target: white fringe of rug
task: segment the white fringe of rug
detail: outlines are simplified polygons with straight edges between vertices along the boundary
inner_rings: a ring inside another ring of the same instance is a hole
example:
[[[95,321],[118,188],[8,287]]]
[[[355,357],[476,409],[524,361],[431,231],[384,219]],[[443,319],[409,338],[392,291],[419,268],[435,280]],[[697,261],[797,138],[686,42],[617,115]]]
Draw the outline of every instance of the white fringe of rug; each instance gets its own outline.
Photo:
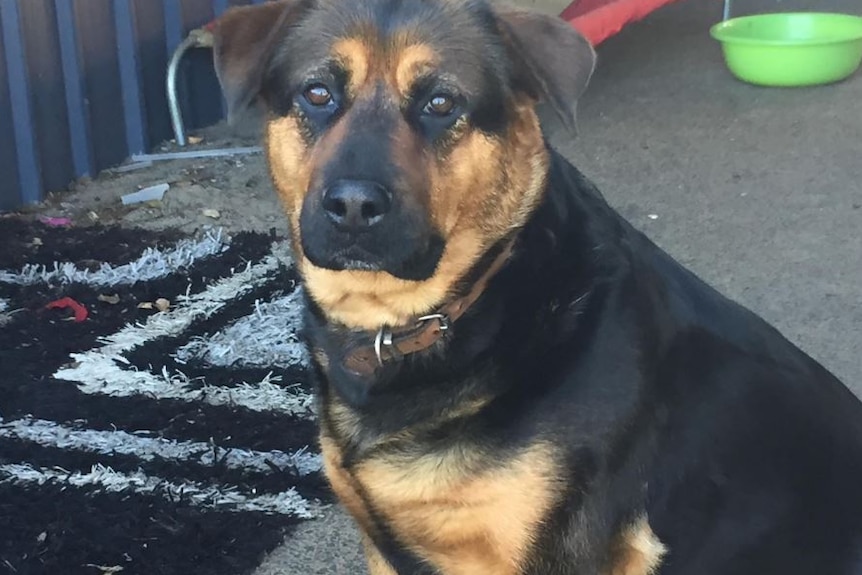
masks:
[[[196,482],[171,482],[156,476],[150,476],[141,472],[121,473],[102,465],[94,465],[90,472],[71,472],[57,468],[47,469],[24,464],[0,464],[0,483],[44,485],[50,483],[79,488],[94,488],[117,493],[129,491],[138,493],[158,495],[175,502],[184,501],[196,506],[240,512],[254,511],[310,519],[319,516],[319,507],[304,499],[292,488],[276,494],[264,494],[246,493],[232,486],[208,485]]]
[[[24,285],[31,285],[39,283],[58,284],[80,283],[93,286],[129,285],[139,281],[147,281],[164,277],[182,268],[189,267],[198,260],[224,251],[229,248],[230,238],[220,230],[208,232],[200,238],[180,240],[175,246],[165,251],[149,248],[136,260],[116,267],[103,262],[99,269],[95,271],[77,268],[73,262],[56,262],[51,266],[27,264],[19,271],[0,270],[0,282]]]

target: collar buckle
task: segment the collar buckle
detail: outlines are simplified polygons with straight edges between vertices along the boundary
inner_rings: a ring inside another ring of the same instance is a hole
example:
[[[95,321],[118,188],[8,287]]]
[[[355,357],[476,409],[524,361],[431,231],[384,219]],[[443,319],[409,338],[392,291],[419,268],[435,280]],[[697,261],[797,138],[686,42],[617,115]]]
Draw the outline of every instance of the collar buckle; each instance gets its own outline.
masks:
[[[375,354],[379,365],[383,366],[382,347],[385,346],[392,346],[393,342],[393,334],[390,328],[386,326],[382,326],[375,336],[374,347]]]
[[[450,326],[450,320],[447,314],[439,313],[433,313],[417,318],[417,324],[422,324],[428,321],[433,320],[437,320],[439,325],[439,329],[442,333],[448,330]]]

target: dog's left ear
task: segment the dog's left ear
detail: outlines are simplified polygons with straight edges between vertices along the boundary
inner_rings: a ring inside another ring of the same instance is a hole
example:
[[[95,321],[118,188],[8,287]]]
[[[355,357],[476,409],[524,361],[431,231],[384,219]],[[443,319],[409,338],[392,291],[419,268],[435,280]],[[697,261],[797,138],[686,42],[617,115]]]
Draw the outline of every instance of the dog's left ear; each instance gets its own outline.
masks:
[[[560,18],[526,11],[498,9],[497,15],[515,73],[516,89],[526,92],[535,99],[546,101],[555,111],[569,129],[575,130],[577,101],[584,91],[595,68],[596,56],[591,43]]]
[[[264,78],[277,44],[289,31],[290,27],[310,4],[309,0],[279,0],[231,8],[213,23],[212,29],[215,70],[227,103],[229,121],[263,96]]]

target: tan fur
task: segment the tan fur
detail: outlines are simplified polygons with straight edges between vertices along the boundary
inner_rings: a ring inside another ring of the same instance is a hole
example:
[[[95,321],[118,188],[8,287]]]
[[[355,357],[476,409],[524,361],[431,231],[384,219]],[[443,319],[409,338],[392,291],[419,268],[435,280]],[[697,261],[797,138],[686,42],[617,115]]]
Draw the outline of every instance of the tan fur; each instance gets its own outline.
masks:
[[[488,468],[482,455],[468,446],[461,446],[443,453],[422,453],[371,458],[350,469],[344,466],[338,443],[328,435],[336,429],[349,434],[358,425],[350,410],[336,403],[331,403],[321,440],[325,472],[336,494],[366,533],[374,533],[374,527],[366,503],[391,525],[399,541],[446,575],[516,575],[525,561],[538,528],[558,498],[564,480],[558,476],[557,455],[550,445],[538,444],[524,450],[507,461],[495,462]],[[366,535],[365,544],[372,574],[389,575],[390,568]],[[409,433],[385,439],[390,447],[409,440]]]
[[[447,575],[505,575],[518,573],[526,558],[538,528],[557,499],[560,487],[555,454],[550,445],[533,445],[508,461],[497,463],[491,469],[483,469],[480,456],[467,447],[453,449],[449,452],[399,456],[365,462],[357,467],[355,476],[364,487],[373,505],[391,523],[402,542]]]
[[[424,44],[413,44],[405,47],[397,56],[397,61],[394,66],[394,76],[391,81],[402,99],[408,97],[416,79],[435,67],[439,61],[439,56],[433,48]]]
[[[650,527],[646,517],[640,517],[637,521],[625,529],[621,534],[614,553],[611,566],[606,575],[651,575],[660,566],[663,558],[667,551],[665,547],[657,538]]]
[[[320,440],[321,451],[323,463],[323,469],[332,489],[338,497],[341,504],[345,507],[366,534],[373,529],[373,523],[364,502],[361,497],[354,479],[344,467],[340,448],[333,440],[323,435]]]
[[[332,52],[334,56],[349,73],[347,90],[350,97],[355,98],[370,76],[371,56],[368,44],[360,38],[346,38],[338,41],[333,45]]]
[[[538,202],[545,183],[548,159],[538,120],[531,102],[522,101],[514,109],[512,126],[504,138],[493,138],[477,132],[472,132],[460,138],[449,153],[438,159],[431,175],[434,191],[433,217],[445,235],[467,228],[476,229],[483,241],[484,249],[511,230],[522,226]]]
[[[311,167],[308,160],[309,152],[301,136],[300,120],[290,116],[270,120],[267,126],[266,137],[266,150],[271,177],[289,221],[292,234],[295,241],[299,230],[299,217],[303,197],[310,183]]]
[[[320,443],[324,473],[333,491],[337,495],[340,502],[352,516],[359,526],[366,558],[370,575],[398,575],[380,553],[372,541],[370,535],[375,529],[366,505],[359,492],[356,480],[344,466],[342,455],[337,443],[325,431],[321,434]],[[338,427],[349,436],[354,434],[359,427],[352,412],[334,400],[326,406],[329,417],[328,421],[333,423],[338,422]]]
[[[346,122],[338,122],[314,148],[309,149],[302,135],[302,128],[300,120],[291,116],[271,119],[267,125],[265,141],[270,173],[276,192],[280,199],[288,219],[294,251],[299,260],[302,254],[299,242],[299,220],[303,200],[313,181],[315,168],[326,163],[331,157],[349,126]]]
[[[402,280],[385,273],[356,270],[336,272],[314,266],[306,259],[301,260],[301,270],[310,294],[332,320],[354,328],[375,330],[384,325],[396,326],[407,325],[416,317],[430,311],[445,299],[454,283],[471,267],[481,253],[480,238],[474,233],[468,231],[458,236],[449,238],[445,252],[435,275],[427,281],[419,282]]]

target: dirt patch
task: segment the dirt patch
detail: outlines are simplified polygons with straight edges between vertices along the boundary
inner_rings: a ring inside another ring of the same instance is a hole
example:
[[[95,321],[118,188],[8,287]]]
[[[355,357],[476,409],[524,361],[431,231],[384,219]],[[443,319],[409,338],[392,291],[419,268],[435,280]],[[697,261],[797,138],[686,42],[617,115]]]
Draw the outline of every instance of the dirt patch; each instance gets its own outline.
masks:
[[[285,219],[271,185],[263,154],[257,153],[225,157],[155,161],[151,166],[127,171],[122,166],[117,170],[106,170],[94,178],[85,178],[73,184],[68,191],[53,193],[42,203],[25,209],[23,213],[33,217],[46,216],[70,218],[74,226],[117,225],[157,230],[172,228],[187,232],[210,228],[223,228],[231,233],[242,230],[286,232]],[[233,128],[221,123],[193,135],[202,138],[201,142],[181,148],[170,142],[161,145],[153,152],[189,151],[222,148],[257,146],[261,144],[259,120],[252,118]],[[122,205],[121,196],[162,182],[171,185],[162,200],[127,206]]]

